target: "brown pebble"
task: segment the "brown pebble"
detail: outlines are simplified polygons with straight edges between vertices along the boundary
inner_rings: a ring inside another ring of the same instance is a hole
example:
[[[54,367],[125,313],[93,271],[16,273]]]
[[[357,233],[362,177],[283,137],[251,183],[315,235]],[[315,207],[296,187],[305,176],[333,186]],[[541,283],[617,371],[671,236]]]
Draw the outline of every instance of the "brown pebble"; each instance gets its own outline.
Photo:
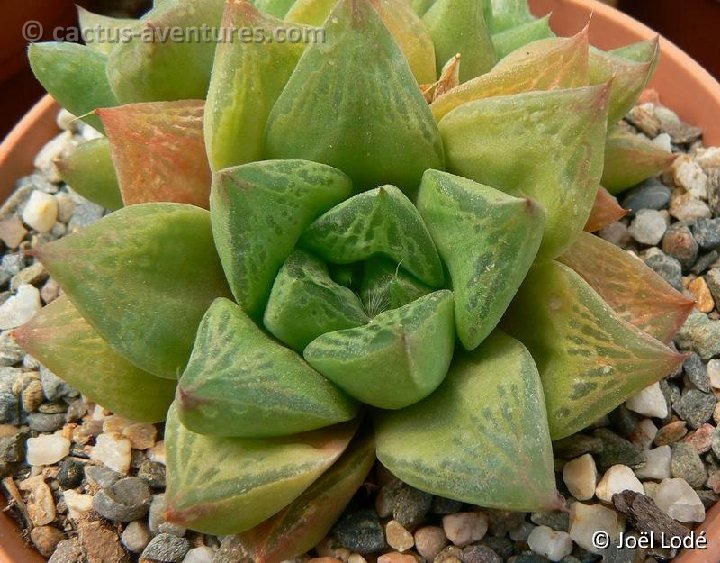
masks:
[[[462,563],[462,550],[455,546],[449,546],[445,548],[433,559],[433,563]]]
[[[696,431],[689,433],[682,441],[691,444],[697,453],[701,454],[705,453],[711,449],[712,442],[715,431],[715,427],[708,423],[703,423]]]
[[[440,527],[436,526],[425,526],[415,531],[414,540],[415,546],[419,554],[424,558],[431,561],[441,552],[446,545],[447,541],[444,530]]]
[[[386,540],[389,546],[396,550],[401,552],[406,551],[414,546],[414,542],[413,535],[397,521],[392,520],[387,523],[385,528]]]
[[[60,541],[55,551],[49,559],[48,563],[74,563],[84,561],[84,559],[81,547],[77,538],[74,538]]]
[[[43,401],[42,383],[38,380],[31,380],[22,392],[22,402],[23,410],[27,413],[35,412]]]
[[[392,552],[381,555],[377,560],[377,563],[417,563],[418,558],[411,554],[402,553],[398,552]]]
[[[13,250],[17,248],[24,238],[28,231],[24,227],[22,222],[18,217],[14,216],[13,217],[2,221],[0,221],[0,238],[5,244],[9,248]]]
[[[715,307],[715,303],[706,281],[704,277],[698,277],[690,282],[688,285],[688,290],[692,293],[696,303],[696,308],[703,313],[709,313],[713,311]]]
[[[659,429],[654,441],[656,447],[670,444],[676,442],[685,436],[688,432],[686,422],[678,420],[669,423]]]
[[[118,563],[129,563],[130,559],[128,553],[122,548],[118,535],[110,524],[100,521],[93,521],[81,520],[78,524],[78,536],[83,550],[86,556],[87,563],[105,563],[109,562]]]
[[[41,474],[34,477],[28,478],[19,483],[20,490],[28,493],[26,500],[26,505],[28,514],[34,526],[44,526],[52,522],[56,516],[56,508],[50,487],[45,482]]]
[[[31,540],[36,549],[45,557],[50,557],[55,550],[59,542],[65,538],[64,534],[58,529],[52,526],[42,526],[33,528],[31,532]]]
[[[332,557],[315,557],[317,558],[313,558],[309,559],[308,563],[343,563],[342,560]]]
[[[687,527],[674,520],[656,505],[652,498],[634,491],[627,490],[613,496],[612,501],[616,509],[627,516],[639,532],[657,537],[684,537],[691,532]]]
[[[339,543],[337,539],[331,536],[328,536],[318,543],[315,549],[316,552],[319,557],[326,557],[339,559],[346,562],[352,552]]]

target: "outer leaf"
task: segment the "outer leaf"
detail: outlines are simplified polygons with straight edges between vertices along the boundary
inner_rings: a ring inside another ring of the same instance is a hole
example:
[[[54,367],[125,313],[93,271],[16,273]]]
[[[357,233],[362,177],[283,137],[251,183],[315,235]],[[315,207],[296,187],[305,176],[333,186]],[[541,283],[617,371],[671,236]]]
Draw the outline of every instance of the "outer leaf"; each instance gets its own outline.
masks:
[[[211,178],[203,138],[203,101],[177,101],[126,105],[98,111],[106,128],[123,198],[124,205],[152,202],[188,203],[208,209]]]
[[[254,3],[257,8],[270,15],[280,19],[283,19],[296,0],[254,0]]]
[[[258,162],[220,171],[214,178],[211,200],[213,233],[226,275],[236,300],[253,319],[260,319],[278,271],[295,246],[304,229],[322,213],[349,196],[353,185],[343,173],[326,165],[300,160]]]
[[[293,349],[300,352],[313,340],[323,333],[357,327],[365,323],[369,320],[358,297],[350,289],[334,282],[329,275],[327,266],[321,260],[309,253],[299,250],[292,253],[276,277],[264,316],[264,325],[276,338]]]
[[[657,175],[670,166],[675,159],[677,155],[663,149],[645,137],[626,133],[616,132],[608,136],[605,152],[605,161],[601,183],[612,193],[616,194],[627,188],[635,185],[652,176]]]
[[[157,5],[140,21],[131,41],[122,42],[113,49],[108,59],[107,76],[114,92],[122,104],[142,102],[169,101],[187,99],[205,99],[207,91],[216,43],[210,30],[219,28],[225,0],[184,0],[180,2],[163,2]]]
[[[138,19],[116,18],[90,12],[81,6],[77,6],[79,24],[85,44],[92,49],[107,56],[117,44],[121,42],[133,32],[139,25]]]
[[[171,406],[166,427],[167,468],[166,515],[170,522],[201,532],[222,535],[235,533],[251,529],[291,503],[333,464],[346,448],[355,430],[355,425],[341,425],[319,431],[281,438],[258,440],[209,436],[190,432],[178,421],[175,408]]]
[[[356,492],[363,483],[375,460],[374,443],[369,433],[353,441],[342,457],[290,505],[262,524],[240,535],[238,539],[254,562],[259,563],[272,563],[289,559],[306,552],[314,547],[326,536]]]
[[[580,275],[615,311],[624,320],[631,323],[660,341],[669,344],[692,310],[695,303],[672,288],[668,283],[642,262],[610,243],[590,234],[583,233],[569,250],[559,260]]]
[[[617,199],[608,192],[608,190],[601,186],[597,192],[596,199],[589,218],[584,228],[585,232],[595,232],[616,221],[627,215],[628,211],[623,208],[618,204]]]
[[[492,33],[500,32],[516,26],[531,22],[535,19],[530,12],[527,0],[490,0],[490,3],[492,16],[489,21]]]
[[[83,143],[74,148],[67,157],[55,162],[65,183],[70,185],[76,192],[90,200],[99,204],[108,209],[115,210],[123,206],[120,190],[110,151],[110,146],[106,137]]]
[[[118,104],[105,75],[107,60],[106,56],[80,44],[65,42],[49,42],[45,43],[31,43],[28,49],[28,55],[34,75],[46,90],[66,109],[97,129],[102,130],[102,123],[98,117],[91,114],[96,108],[113,106]]]
[[[644,52],[648,57],[643,61],[634,61],[618,54],[608,53],[592,48],[590,54],[590,84],[602,84],[611,81],[611,86],[608,117],[608,122],[612,125],[624,117],[636,102],[640,94],[644,90],[653,74],[659,60],[659,41],[657,37],[653,40],[648,42],[648,48],[644,49],[637,45],[635,52]]]
[[[461,53],[460,76],[461,83],[487,72],[493,67],[496,61],[495,50],[485,21],[482,1],[472,0],[437,0],[423,17],[423,21],[430,33],[435,49],[437,69],[439,75],[446,62],[454,57],[457,53]]]
[[[668,374],[682,362],[682,356],[619,317],[601,297],[577,274],[558,262],[539,263],[532,269],[506,316],[503,327],[527,346],[536,360],[543,384],[551,436],[556,441],[584,428],[619,405],[629,397]]]
[[[657,56],[656,52],[657,46],[657,41],[639,41],[608,51],[611,55],[623,58],[628,60],[642,63],[652,59]]]
[[[432,396],[417,404],[400,411],[380,413],[376,419],[377,456],[393,474],[407,483],[428,492],[472,504],[515,511],[551,510],[561,504],[555,489],[552,451],[543,401],[543,392],[533,359],[522,344],[497,331],[476,351],[456,357],[445,381]]]
[[[492,71],[476,78],[452,90],[432,103],[431,108],[435,117],[438,121],[454,109],[468,102],[485,98],[527,92],[534,90],[551,90],[561,88],[570,88],[587,85],[588,72],[588,27],[571,38],[558,38],[539,41],[526,45],[520,50],[512,53],[498,63]]]
[[[219,43],[216,51],[206,107],[205,124],[205,137],[211,166],[215,170],[259,160],[264,150],[265,125],[270,112],[302,54],[304,46],[298,43],[273,41],[269,42],[255,40]],[[264,14],[247,2],[227,2],[221,29],[229,31],[241,29],[261,30],[262,34],[271,37],[280,29],[294,27]]]
[[[423,171],[430,167],[443,168],[443,147],[433,118],[401,51],[368,0],[340,0],[324,28],[326,41],[308,47],[271,113],[266,130],[267,154],[269,158],[303,158],[337,167],[352,178],[358,191],[387,182],[410,191],[416,189]],[[358,72],[357,63],[363,61],[362,72]]]
[[[541,241],[545,217],[542,209],[531,200],[512,197],[487,186],[443,172],[429,170],[424,174],[417,206],[437,244],[441,256],[449,271],[455,296],[455,320],[458,337],[466,349],[474,349],[492,332],[510,303],[534,260]]]
[[[421,17],[425,14],[430,7],[431,7],[435,0],[411,0],[411,5],[414,11]]]
[[[602,169],[607,117],[608,86],[597,86],[546,92],[534,92],[475,101],[460,107],[443,118],[439,125],[447,152],[449,171],[514,195],[536,199],[545,209],[547,221],[539,255],[543,257],[556,257],[570,246],[587,221],[595,198]]]
[[[177,204],[144,204],[124,208],[75,234],[42,246],[37,252],[43,263],[81,313],[109,344],[116,351],[138,367],[158,376],[175,379],[189,357],[196,331],[203,314],[214,298],[229,294],[212,241],[209,213],[193,206]]]
[[[497,58],[501,59],[517,49],[519,49],[531,42],[553,37],[555,36],[550,27],[550,14],[542,18],[513,27],[501,32],[493,34],[491,38]]]
[[[356,328],[324,334],[308,345],[303,355],[310,364],[349,394],[365,403],[381,408],[390,409],[403,408],[420,400],[434,391],[444,378],[453,355],[454,347],[453,297],[451,291],[443,290],[423,297],[400,308],[379,314],[366,325]]]
[[[364,260],[376,255],[383,255],[391,258],[420,280],[433,287],[442,287],[444,280],[443,269],[432,239],[416,207],[399,189],[393,186],[385,186],[356,195],[341,203],[317,219],[303,234],[299,245],[334,263],[347,264]]]
[[[386,310],[396,309],[432,292],[431,288],[420,282],[402,269],[400,264],[383,258],[373,258],[365,262],[360,292],[365,308],[369,316],[373,317]]]
[[[337,3],[337,0],[296,0],[285,16],[286,21],[294,23],[299,23],[316,26],[322,26]]]
[[[304,362],[300,356],[265,335],[237,305],[226,299],[217,299],[205,315],[198,330],[194,348],[186,369],[178,384],[177,407],[179,420],[190,430],[206,434],[255,438],[259,437],[280,436],[316,429],[352,419],[357,412],[357,405],[334,386]]]
[[[175,392],[175,382],[155,377],[137,368],[113,351],[108,345],[80,314],[65,296],[61,296],[41,310],[32,320],[13,332],[13,337],[22,348],[90,399],[101,404],[115,413],[133,420],[145,422],[163,421]]]

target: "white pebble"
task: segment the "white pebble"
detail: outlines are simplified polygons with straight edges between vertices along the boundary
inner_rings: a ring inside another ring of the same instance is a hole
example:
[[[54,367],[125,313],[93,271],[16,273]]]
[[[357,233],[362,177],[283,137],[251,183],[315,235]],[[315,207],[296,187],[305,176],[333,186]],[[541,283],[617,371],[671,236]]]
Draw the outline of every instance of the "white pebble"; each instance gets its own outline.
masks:
[[[90,455],[90,459],[101,461],[106,467],[127,475],[130,468],[131,460],[131,443],[129,439],[124,438],[117,434],[113,433],[102,433],[96,439],[95,446]]]
[[[59,434],[44,434],[34,438],[27,439],[27,451],[26,458],[28,463],[33,466],[51,465],[56,463],[69,455],[70,445],[70,441]]]
[[[654,449],[646,450],[645,455],[646,460],[645,465],[635,470],[636,476],[641,479],[663,479],[671,477],[671,448],[668,444]]]
[[[31,195],[23,210],[22,218],[25,223],[37,231],[42,232],[49,232],[58,219],[58,202],[54,196],[35,189]]]
[[[707,186],[708,181],[707,176],[701,167],[687,155],[680,155],[672,164],[673,177],[676,185],[685,188],[694,198],[702,200],[707,200],[708,193]]]
[[[446,537],[455,545],[462,547],[474,542],[479,541],[485,536],[488,528],[488,518],[487,514],[480,512],[462,513],[450,514],[443,517],[442,522]]]
[[[664,150],[668,152],[672,152],[672,147],[671,136],[667,133],[663,132],[656,136],[652,141],[655,145]]]
[[[644,488],[642,484],[635,475],[632,469],[623,465],[614,465],[607,470],[598,484],[596,491],[597,497],[604,502],[611,503],[613,495],[621,493],[626,490],[629,490],[644,494]]]
[[[716,389],[720,389],[720,359],[711,359],[707,365],[707,374],[710,381],[711,386]]]
[[[670,219],[666,212],[648,209],[642,209],[637,212],[634,220],[629,229],[631,236],[638,242],[649,245],[657,245],[661,240],[670,223]]]
[[[202,546],[196,548],[190,549],[187,553],[182,563],[212,563],[214,554],[212,549],[206,546]]]
[[[578,500],[588,500],[594,496],[597,484],[598,474],[595,462],[589,453],[566,463],[563,468],[563,480],[571,494]]]
[[[705,508],[695,490],[682,478],[667,478],[662,481],[653,496],[653,499],[661,510],[665,512],[674,519],[681,522],[702,522],[705,518]]]
[[[55,163],[57,159],[62,158],[75,144],[72,133],[64,131],[45,144],[34,160],[34,166],[42,171],[42,172],[52,184],[58,184],[61,180],[61,176]]]
[[[556,531],[544,525],[535,528],[530,534],[527,540],[529,548],[536,553],[552,561],[557,562],[572,552],[572,540],[568,532]]]
[[[689,193],[676,194],[679,190],[675,190],[671,198],[670,214],[677,219],[689,223],[701,218],[709,218],[713,215],[710,207],[702,201],[694,197]]]
[[[570,509],[570,536],[580,547],[597,554],[602,554],[602,550],[598,549],[593,543],[593,539],[599,531],[607,532],[609,541],[613,543],[617,542],[623,527],[616,511],[599,504],[585,504],[578,502],[572,505]]]
[[[640,391],[640,392],[630,398],[626,402],[626,407],[630,410],[639,414],[651,417],[664,418],[667,416],[668,412],[667,404],[664,397],[658,382],[657,382]]]
[[[166,465],[166,458],[165,445],[164,440],[160,440],[153,447],[148,450],[148,458],[152,461]]]
[[[128,524],[121,536],[122,544],[130,551],[134,553],[139,553],[143,551],[150,541],[150,533],[146,522],[134,521]]]
[[[63,492],[63,497],[68,509],[69,517],[74,520],[78,520],[83,515],[91,511],[92,509],[93,495],[87,494],[81,494],[71,489],[70,489]]]
[[[4,303],[0,307],[0,329],[4,330],[8,330],[16,328],[22,325],[31,319],[42,307],[40,295],[40,291],[32,285],[24,284],[18,287],[15,295],[11,297]]]

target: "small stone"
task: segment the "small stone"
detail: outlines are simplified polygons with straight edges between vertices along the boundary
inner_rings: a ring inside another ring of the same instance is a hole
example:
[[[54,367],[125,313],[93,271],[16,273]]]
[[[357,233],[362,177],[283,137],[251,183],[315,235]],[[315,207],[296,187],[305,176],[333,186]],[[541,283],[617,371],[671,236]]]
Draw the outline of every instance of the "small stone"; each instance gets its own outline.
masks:
[[[106,562],[121,563],[125,563],[129,562],[129,557],[122,547],[117,533],[109,524],[99,520],[80,520],[77,525],[79,539],[88,562],[89,563],[102,563]]]
[[[720,360],[716,359],[713,359],[708,362],[707,367],[707,374],[710,384],[713,389],[720,389]]]
[[[23,269],[12,277],[10,284],[10,289],[15,292],[21,285],[31,285],[38,286],[44,282],[47,278],[48,274],[42,263],[37,262]]]
[[[675,184],[676,185],[683,188],[691,194],[695,198],[703,200],[707,199],[708,178],[702,168],[687,155],[681,154],[676,158],[671,167]]]
[[[28,463],[33,466],[52,465],[64,458],[69,454],[70,446],[70,441],[58,434],[52,434],[50,435],[41,435],[35,438],[29,438],[27,441],[27,449],[26,458]]]
[[[31,413],[37,410],[42,403],[43,399],[42,385],[39,379],[32,379],[22,391],[21,397],[21,401],[23,409],[26,413]]]
[[[145,450],[151,448],[155,445],[157,437],[157,428],[154,424],[146,423],[129,423],[122,431],[123,435],[130,440],[132,449]]]
[[[69,490],[63,491],[63,497],[68,510],[68,514],[71,519],[77,520],[92,510],[93,495],[87,494],[80,494],[71,489]]]
[[[79,486],[83,481],[85,475],[84,468],[84,464],[76,460],[69,458],[67,458],[61,461],[58,474],[58,481],[61,487],[65,489],[73,489]]]
[[[573,541],[583,548],[593,553],[603,553],[593,545],[593,539],[596,533],[600,531],[606,532],[611,543],[616,543],[623,528],[616,512],[599,504],[585,504],[578,502],[570,507],[570,528],[569,533]]]
[[[148,459],[152,461],[166,465],[166,454],[164,441],[161,440],[156,443],[154,447],[150,448],[147,452]]]
[[[651,140],[654,144],[667,152],[672,152],[672,140],[671,136],[667,133],[661,133]]]
[[[641,449],[646,450],[651,446],[657,435],[658,429],[651,419],[645,418],[639,422],[629,437],[630,441]]]
[[[628,230],[629,234],[638,242],[644,244],[653,246],[658,244],[662,239],[664,234],[670,223],[670,219],[667,212],[659,211],[651,209],[642,209],[637,212],[633,221]]]
[[[626,401],[626,407],[631,411],[651,417],[664,418],[668,415],[668,408],[658,382],[647,387]]]
[[[639,466],[644,462],[644,454],[642,450],[632,443],[622,438],[613,432],[606,429],[602,428],[594,431],[593,435],[602,440],[603,446],[599,453],[595,457],[599,470],[604,471],[614,465],[625,465],[632,468]]]
[[[353,551],[361,553],[374,553],[383,550],[386,546],[383,529],[376,514],[370,510],[363,510],[344,514],[337,523],[334,528],[334,532],[339,542],[347,548]]]
[[[205,546],[201,546],[189,550],[184,558],[183,563],[213,563],[213,558],[214,554],[213,550],[209,547]],[[349,557],[347,562],[350,563]]]
[[[356,553],[352,553],[349,557],[348,556],[347,563],[367,563],[367,560],[361,555]],[[214,559],[212,563],[217,563]]]
[[[107,519],[116,522],[128,522],[140,519],[147,513],[151,499],[150,489],[146,481],[137,477],[127,477],[118,480],[110,486],[99,491],[93,499],[93,509]]]
[[[78,538],[73,538],[68,540],[63,540],[59,542],[55,551],[47,562],[49,563],[84,563],[85,559],[83,555],[81,547]]]
[[[720,301],[720,268],[715,267],[710,269],[709,269],[705,277],[708,287],[716,303]]]
[[[703,423],[696,431],[689,434],[684,440],[684,442],[691,445],[695,451],[699,454],[705,453],[711,449],[713,438],[715,434],[715,427],[707,423]]]
[[[670,478],[663,480],[653,496],[653,499],[659,508],[674,519],[680,522],[702,522],[705,518],[705,509],[703,504],[697,494],[687,482],[681,478]]]
[[[399,522],[405,527],[409,529],[413,529],[420,525],[430,510],[433,500],[432,495],[408,485],[403,484],[392,496],[392,513],[393,519]]]
[[[123,476],[121,474],[107,467],[99,466],[89,465],[85,467],[85,473],[90,484],[103,488],[109,487]]]
[[[433,561],[433,563],[463,563],[461,558],[462,556],[462,550],[455,546],[447,546],[437,555]]]
[[[636,469],[634,474],[640,479],[662,479],[671,477],[671,450],[670,446],[666,445],[657,448],[645,451],[646,460],[645,465]]]
[[[700,253],[696,262],[690,269],[691,274],[700,275],[704,273],[720,258],[720,253],[716,250],[705,253]]]
[[[60,285],[53,279],[51,278],[41,287],[40,292],[41,299],[43,303],[48,304],[52,302],[59,297],[60,293]]]
[[[125,548],[134,553],[139,553],[143,551],[150,541],[150,533],[146,523],[139,521],[135,521],[129,523],[121,535],[121,541]]]
[[[91,459],[100,461],[107,467],[120,473],[127,474],[130,468],[131,460],[131,441],[115,433],[103,433],[97,437],[95,445],[90,455]]]
[[[613,503],[617,510],[626,515],[635,528],[642,533],[659,537],[663,534],[667,537],[684,537],[690,532],[686,527],[676,522],[660,509],[650,497],[631,491],[626,491],[613,497]]]
[[[13,217],[0,221],[0,238],[7,248],[14,250],[18,247],[28,232],[24,227],[22,221],[14,215]]]
[[[667,208],[670,202],[671,189],[654,179],[648,179],[632,189],[628,190],[622,202],[622,207],[628,210],[631,216],[643,209],[659,210]]]
[[[489,547],[484,545],[471,545],[464,548],[462,552],[462,559],[463,563],[502,563],[503,559],[493,550]]]
[[[464,513],[460,513],[445,515],[442,520],[445,536],[456,546],[463,547],[471,543],[479,541],[484,537],[488,529],[489,522],[487,514],[483,512],[468,512]]]
[[[660,120],[654,115],[654,108],[652,103],[637,104],[629,111],[627,118],[631,123],[650,138],[655,138],[661,131],[661,125]]]
[[[621,221],[617,221],[610,224],[600,230],[598,234],[601,238],[618,246],[623,247],[630,241],[630,235],[626,224]]]
[[[141,555],[141,560],[144,560],[161,563],[181,563],[185,557],[190,548],[190,543],[185,539],[171,534],[161,533],[154,537],[143,551]]]
[[[165,494],[152,495],[148,516],[148,525],[151,533],[155,534],[161,532],[170,533],[182,537],[185,533],[185,529],[179,526],[167,522],[165,518]]]
[[[566,463],[563,467],[563,480],[569,491],[577,500],[589,500],[594,496],[598,478],[598,474],[595,462],[590,454],[586,454],[582,456]]]
[[[27,421],[31,430],[39,432],[53,432],[63,427],[66,421],[66,415],[61,413],[54,414],[36,413],[28,414]]]
[[[682,419],[686,421],[691,428],[696,429],[706,422],[712,417],[717,401],[714,395],[705,393],[696,389],[688,389],[673,406],[674,410]]]
[[[389,546],[394,549],[401,552],[406,551],[414,546],[414,542],[413,535],[398,522],[391,519],[385,526],[385,532],[386,540]]]
[[[166,470],[164,465],[146,459],[142,461],[138,470],[138,477],[145,479],[152,488],[164,488],[166,485]]]
[[[558,531],[568,531],[570,523],[569,513],[564,511],[549,511],[545,512],[535,512],[530,514],[530,521],[537,525],[544,525]]]
[[[331,557],[345,561],[351,554],[350,550],[340,545],[338,541],[331,536],[328,536],[315,546],[315,553],[321,557]]]
[[[702,277],[698,277],[691,281],[688,286],[688,289],[695,299],[696,307],[701,313],[711,313],[715,308],[715,303],[704,278]]]
[[[24,480],[19,485],[20,490],[29,493],[26,499],[26,505],[27,511],[33,526],[44,526],[52,522],[56,516],[56,508],[50,487],[45,482],[42,476],[38,475]]]
[[[376,563],[417,563],[417,558],[409,554],[405,554],[397,552],[390,552],[379,556]],[[340,560],[339,563],[343,563]]]
[[[8,330],[17,328],[31,319],[41,308],[40,293],[38,289],[31,285],[21,285],[17,290],[16,294],[12,296],[0,306],[0,330]]]
[[[718,500],[720,498],[718,494],[713,491],[701,489],[695,491],[706,509],[707,510],[711,508]]]
[[[670,214],[678,220],[686,223],[690,223],[703,218],[710,218],[712,214],[711,210],[706,203],[692,196],[692,194],[684,192],[676,194],[674,191],[671,199],[670,210]]]
[[[439,496],[434,496],[431,507],[431,512],[434,514],[450,514],[458,512],[462,509],[462,503],[458,501]]]
[[[703,487],[707,479],[707,472],[703,463],[695,449],[689,444],[683,442],[672,445],[671,468],[672,477],[681,478],[688,482],[690,486],[697,488]]]
[[[68,223],[68,233],[74,233],[94,223],[103,217],[104,213],[104,209],[100,206],[92,203],[86,203],[77,205]]]
[[[488,533],[494,536],[503,537],[510,531],[515,529],[525,520],[525,516],[523,513],[498,510],[488,510],[489,524]]]
[[[509,537],[512,541],[521,542],[526,542],[529,535],[536,526],[530,522],[525,521],[516,529],[509,532]]]
[[[706,367],[697,354],[692,351],[683,364],[683,370],[692,384],[701,391],[708,393],[711,391]]]
[[[693,236],[697,242],[700,249],[707,251],[715,250],[720,248],[720,219],[699,219],[693,223],[690,227]]]
[[[601,479],[596,489],[596,494],[599,499],[610,504],[613,495],[627,490],[631,490],[639,493],[644,494],[644,489],[642,484],[635,475],[632,469],[623,465],[614,465],[607,470]]]
[[[61,531],[54,527],[45,525],[46,526],[34,527],[31,532],[31,540],[33,544],[43,557],[50,557],[56,549],[58,544],[65,536]]]
[[[569,533],[555,531],[548,527],[544,526],[537,526],[529,536],[527,542],[531,550],[554,562],[560,561],[564,557],[571,554],[572,550],[572,540]]]
[[[57,220],[58,212],[58,203],[54,196],[35,190],[31,195],[23,210],[22,218],[25,223],[38,232],[49,232]]]
[[[61,192],[55,196],[58,204],[58,221],[62,223],[68,223],[75,209],[76,205],[71,196],[65,192]]]
[[[688,432],[687,427],[687,422],[678,420],[671,422],[660,428],[655,438],[654,442],[656,446],[668,445],[678,441],[684,437]]]
[[[677,259],[680,263],[684,271],[688,271],[690,267],[694,264],[697,258],[699,250],[698,244],[695,240],[689,228],[684,223],[675,223],[668,228],[665,232],[662,239],[662,250],[667,255]]]
[[[8,332],[0,334],[0,367],[10,367],[15,365],[22,361],[23,356],[25,355],[24,351],[20,348]]]
[[[64,398],[75,397],[79,393],[45,367],[40,367],[40,380],[42,385],[43,393],[48,401],[57,401]]]
[[[437,526],[424,526],[415,531],[414,536],[414,542],[416,549],[420,556],[430,561],[434,560],[436,556],[440,553],[447,543],[447,541],[444,530]]]
[[[682,292],[682,268],[680,262],[675,258],[668,256],[663,253],[659,253],[652,256],[645,260],[645,264],[652,269],[672,286]]]

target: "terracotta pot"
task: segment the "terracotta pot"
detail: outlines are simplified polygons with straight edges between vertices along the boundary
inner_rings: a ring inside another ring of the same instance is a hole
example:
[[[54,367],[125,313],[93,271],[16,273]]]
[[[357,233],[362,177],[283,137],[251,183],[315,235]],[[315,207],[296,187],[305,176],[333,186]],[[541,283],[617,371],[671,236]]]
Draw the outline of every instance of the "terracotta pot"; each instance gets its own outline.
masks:
[[[669,41],[662,39],[661,43],[662,59],[651,86],[657,89],[663,102],[674,110],[686,121],[700,126],[704,129],[706,145],[720,145],[720,85],[695,62]],[[595,0],[530,0],[531,9],[537,16],[553,12],[551,23],[557,34],[567,35],[577,32],[587,23],[592,13],[590,31],[592,44],[602,48],[611,48],[656,36],[650,29],[610,7]],[[31,171],[33,158],[38,151],[58,130],[55,120],[58,105],[47,95],[16,127],[0,147],[0,198],[4,199],[12,190],[17,179]],[[720,559],[720,502],[708,512],[707,520],[698,529],[707,531],[708,550],[685,551],[675,560],[682,563],[717,563]],[[42,561],[38,554],[25,546],[11,520],[0,515],[0,562],[27,562]]]

